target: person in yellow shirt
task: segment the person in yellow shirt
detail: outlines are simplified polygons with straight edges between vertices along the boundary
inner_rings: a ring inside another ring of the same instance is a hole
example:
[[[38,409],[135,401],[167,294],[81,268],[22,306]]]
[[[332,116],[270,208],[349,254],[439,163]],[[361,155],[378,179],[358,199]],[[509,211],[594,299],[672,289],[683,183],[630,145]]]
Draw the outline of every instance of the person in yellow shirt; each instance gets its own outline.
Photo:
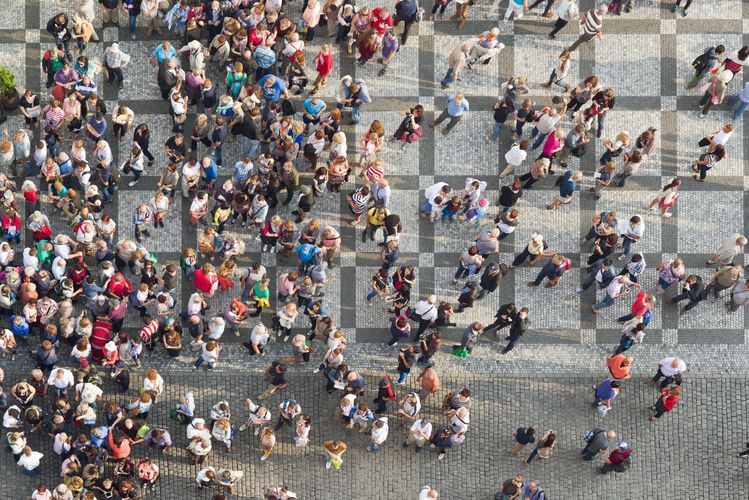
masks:
[[[374,241],[374,236],[377,231],[384,223],[386,217],[390,215],[390,211],[383,207],[372,207],[367,212],[367,225],[362,234],[362,242],[366,243],[368,236],[370,240]]]

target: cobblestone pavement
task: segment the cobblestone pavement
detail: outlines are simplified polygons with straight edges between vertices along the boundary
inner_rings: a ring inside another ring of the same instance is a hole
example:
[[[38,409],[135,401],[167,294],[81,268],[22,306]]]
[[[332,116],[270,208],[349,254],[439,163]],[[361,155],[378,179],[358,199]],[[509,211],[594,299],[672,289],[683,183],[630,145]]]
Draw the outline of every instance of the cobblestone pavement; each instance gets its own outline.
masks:
[[[509,274],[498,290],[459,317],[458,328],[444,331],[449,340],[458,339],[464,326],[475,320],[490,321],[498,305],[511,300],[531,308],[532,328],[512,354],[500,357],[496,339],[485,339],[466,361],[442,353],[436,363],[446,388],[472,387],[476,395],[469,438],[463,448],[439,463],[432,452],[409,457],[398,448],[402,432],[395,429],[380,456],[368,456],[361,436],[348,436],[327,418],[336,403],[320,390],[320,381],[294,367],[291,389],[313,416],[312,444],[305,450],[294,449],[284,434],[277,453],[261,465],[251,436],[243,435],[230,455],[213,454],[211,465],[244,469],[241,496],[256,499],[265,487],[286,481],[304,498],[415,498],[422,484],[435,485],[445,499],[489,498],[499,482],[517,471],[525,471],[527,480],[538,479],[552,498],[694,498],[716,493],[725,498],[747,498],[746,466],[732,456],[748,437],[743,422],[749,359],[749,314],[726,315],[718,302],[707,301],[683,317],[675,306],[660,304],[643,346],[635,350],[634,374],[647,374],[664,355],[679,354],[689,365],[684,397],[676,413],[653,425],[645,419],[654,394],[639,378],[628,383],[607,422],[635,449],[634,467],[625,475],[599,476],[576,456],[584,431],[601,421],[587,408],[591,383],[604,375],[602,358],[619,339],[615,319],[630,305],[625,299],[595,317],[588,310],[596,292],[574,293],[587,252],[578,247],[594,212],[616,209],[622,219],[640,213],[646,224],[645,238],[638,245],[649,265],[642,281],[650,291],[655,287],[655,265],[662,258],[680,254],[689,271],[709,277],[703,263],[710,251],[732,232],[749,233],[745,191],[749,186],[749,141],[739,120],[728,147],[729,157],[711,172],[708,184],[691,183],[687,166],[698,156],[697,141],[730,118],[724,106],[717,106],[705,120],[698,120],[697,92],[685,90],[691,60],[707,46],[722,43],[731,51],[749,42],[749,3],[738,0],[695,2],[686,18],[672,14],[665,3],[639,0],[632,14],[604,18],[604,39],[578,49],[568,79],[572,83],[593,73],[617,92],[617,107],[607,116],[605,137],[625,129],[635,136],[651,125],[662,132],[662,146],[623,190],[609,189],[599,201],[582,191],[567,208],[550,214],[542,207],[555,194],[554,175],[537,183],[519,202],[522,226],[501,245],[500,261],[508,262],[538,230],[553,247],[572,257],[575,267],[554,290],[530,289],[524,284],[537,270],[523,267]],[[554,41],[546,38],[551,22],[539,17],[540,7],[516,23],[501,23],[505,1],[495,14],[487,0],[474,6],[464,29],[458,33],[454,22],[420,23],[383,78],[376,63],[361,67],[336,47],[334,76],[319,94],[331,104],[339,77],[349,74],[366,80],[375,102],[364,108],[361,126],[345,126],[352,159],[370,120],[381,119],[389,132],[399,123],[399,112],[419,102],[427,108],[427,121],[442,110],[447,92],[439,87],[449,52],[464,38],[499,24],[504,51],[488,65],[464,73],[458,87],[470,101],[472,110],[447,138],[429,129],[417,145],[403,152],[393,147],[384,153],[386,174],[394,190],[392,208],[405,221],[401,261],[418,266],[414,297],[432,293],[455,303],[459,290],[450,283],[457,257],[479,228],[461,223],[432,225],[415,215],[425,188],[440,180],[461,188],[466,175],[488,182],[488,195],[493,202],[500,187],[496,177],[511,141],[506,127],[497,145],[485,141],[499,84],[512,75],[528,75],[532,97],[540,106],[551,103],[552,92],[541,87],[560,52],[576,38],[577,23],[570,23]],[[325,291],[330,314],[351,340],[346,362],[373,374],[395,369],[395,353],[381,345],[388,338],[387,314],[380,304],[368,308],[362,301],[377,265],[375,244],[363,243],[350,225],[344,199],[330,194],[315,206],[313,216],[342,230],[342,259]],[[165,155],[160,147],[170,134],[170,122],[155,83],[156,73],[146,59],[159,40],[146,40],[143,28],[133,42],[124,29],[101,28],[99,18],[95,24],[103,43],[91,43],[88,54],[97,60],[115,40],[133,58],[121,92],[97,82],[110,110],[120,102],[135,110],[136,122],[150,125],[156,164],[134,189],[123,183],[114,209],[122,236],[128,235],[132,207],[151,198]],[[259,392],[261,366],[290,347],[272,344],[266,359],[248,361],[237,344],[250,333],[244,328],[240,339],[228,335],[218,370],[195,379],[185,376],[192,354],[166,361],[159,352],[144,363],[167,372],[168,395],[154,413],[154,421],[170,425],[166,412],[187,383],[196,393],[200,415],[229,390],[234,409],[240,416],[243,397]],[[16,73],[18,87],[44,90],[39,57],[52,44],[44,24],[58,11],[73,12],[74,0],[5,0],[0,18],[0,63]],[[553,459],[527,467],[507,454],[511,428],[530,422],[560,431],[560,449]],[[195,232],[187,229],[187,203],[178,203],[165,227],[144,243],[163,263],[176,262],[182,248],[196,245]],[[193,494],[194,471],[180,449],[175,458],[161,461],[164,478],[155,496],[161,499]],[[676,174],[685,178],[673,219],[660,219],[645,210],[654,192]],[[229,229],[248,243],[240,264],[261,260],[273,281],[295,265],[275,255],[263,254],[250,234]],[[332,474],[323,469],[319,443],[330,437],[344,437],[352,446],[343,470]],[[0,477],[0,489],[7,498],[27,498],[33,482],[20,475]],[[572,157],[571,166],[586,171],[585,191],[603,147],[598,140],[581,162]],[[15,381],[27,362],[1,360],[8,381]],[[44,474],[48,484],[55,484],[57,459],[48,456]],[[224,147],[225,166],[240,156],[239,142]],[[734,95],[748,75],[743,71],[727,91]],[[210,303],[218,310],[231,294],[221,292]],[[13,115],[3,127],[13,132],[23,121]],[[131,312],[125,326],[135,332],[140,320]],[[365,0],[360,5],[393,5],[395,0]],[[181,303],[191,294],[189,283],[178,290]],[[53,217],[54,231],[68,230],[64,221]],[[307,54],[314,54],[324,39],[308,44]],[[224,80],[212,66],[208,72],[214,81]],[[581,11],[591,8],[594,0],[582,0]],[[15,471],[6,453],[0,463]],[[114,140],[112,146],[120,161],[125,159]],[[193,108],[185,128],[189,131],[196,112]],[[297,3],[292,3],[292,17],[299,17]],[[181,432],[174,434],[179,445],[185,438]],[[428,413],[438,416],[432,400]],[[300,314],[299,331],[307,322]]]
[[[391,434],[379,454],[366,451],[367,437],[345,429],[330,417],[339,399],[324,392],[320,378],[308,373],[294,373],[287,388],[266,401],[274,407],[283,397],[294,396],[301,401],[303,412],[313,415],[310,446],[300,449],[293,446],[290,430],[281,429],[273,455],[262,464],[256,439],[249,430],[241,433],[228,454],[217,444],[205,464],[245,470],[245,478],[240,482],[238,498],[260,498],[266,485],[287,483],[303,498],[415,499],[424,483],[439,489],[442,499],[491,499],[499,484],[519,471],[527,481],[538,481],[552,498],[579,499],[600,498],[651,499],[700,498],[708,483],[721,482],[720,499],[746,499],[746,465],[734,457],[746,439],[735,423],[749,408],[746,400],[734,396],[744,390],[742,379],[691,376],[685,386],[686,395],[677,410],[653,424],[647,418],[656,393],[641,376],[627,382],[610,413],[603,420],[590,406],[592,377],[569,376],[528,378],[478,375],[468,372],[443,375],[443,390],[427,399],[421,413],[430,416],[436,425],[445,422],[440,403],[448,390],[472,387],[471,420],[465,444],[439,461],[435,450],[426,449],[420,454],[400,449],[406,433],[391,408],[388,414]],[[184,428],[167,418],[171,402],[188,390],[195,392],[198,415],[206,415],[214,402],[227,398],[236,422],[243,422],[247,415],[244,399],[262,391],[262,378],[222,373],[202,374],[187,381],[176,373],[166,373],[166,395],[149,416],[149,424],[168,428],[175,445],[167,459],[140,444],[134,447],[135,458],[149,456],[159,460],[162,476],[154,498],[210,498],[209,494],[196,492],[193,481],[197,468],[190,463],[183,448],[186,441]],[[629,473],[600,476],[593,467],[601,462],[583,462],[579,456],[584,432],[595,426],[611,429],[632,446],[636,458]],[[560,442],[553,458],[523,465],[530,448],[512,457],[512,429],[531,424],[558,432]],[[325,470],[320,443],[328,439],[343,439],[349,446],[341,471]],[[3,490],[5,498],[26,498],[36,482],[18,473],[12,483],[5,476]],[[59,460],[52,459],[41,476],[49,484],[55,484]],[[39,448],[50,459],[54,453],[48,439],[31,438],[45,444]],[[396,390],[399,397],[415,386],[414,376]],[[11,468],[7,454],[1,455],[0,464]],[[379,379],[368,375],[369,387]]]

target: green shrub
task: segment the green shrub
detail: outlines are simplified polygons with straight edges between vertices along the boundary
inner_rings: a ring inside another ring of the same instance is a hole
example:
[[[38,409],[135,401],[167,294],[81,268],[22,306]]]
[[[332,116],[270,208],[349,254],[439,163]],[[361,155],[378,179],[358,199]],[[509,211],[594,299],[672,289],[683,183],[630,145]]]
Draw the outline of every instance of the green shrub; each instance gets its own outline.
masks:
[[[0,93],[5,94],[12,91],[16,89],[16,78],[14,73],[5,67],[0,66]]]

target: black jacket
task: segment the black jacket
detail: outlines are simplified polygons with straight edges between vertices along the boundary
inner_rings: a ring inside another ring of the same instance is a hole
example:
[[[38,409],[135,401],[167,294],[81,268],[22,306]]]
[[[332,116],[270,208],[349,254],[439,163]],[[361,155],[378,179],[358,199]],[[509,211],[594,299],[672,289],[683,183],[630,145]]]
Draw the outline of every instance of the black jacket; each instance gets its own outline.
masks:
[[[503,207],[513,207],[522,196],[522,188],[515,192],[511,189],[510,185],[506,185],[501,188],[499,199],[499,204]]]

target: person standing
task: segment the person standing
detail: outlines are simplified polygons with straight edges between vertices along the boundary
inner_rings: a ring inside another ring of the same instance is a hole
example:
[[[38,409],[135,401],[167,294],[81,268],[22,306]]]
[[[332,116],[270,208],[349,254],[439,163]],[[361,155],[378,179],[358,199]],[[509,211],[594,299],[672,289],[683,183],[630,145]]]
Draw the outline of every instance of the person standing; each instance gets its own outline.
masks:
[[[661,378],[663,379],[660,385],[660,391],[672,384],[679,386],[682,384],[682,375],[686,369],[686,363],[678,357],[666,357],[659,362],[659,366],[657,372],[650,382],[652,386],[656,385]]]
[[[122,89],[124,77],[122,69],[128,65],[130,61],[130,56],[119,49],[118,43],[113,43],[105,52],[105,66],[109,75],[106,84],[107,86],[111,86],[114,81],[116,81],[119,88]]]
[[[422,448],[432,437],[432,433],[433,425],[429,417],[424,417],[414,421],[411,425],[409,429],[406,441],[401,445],[405,449],[411,445],[415,445],[415,452],[417,453],[421,452]]]
[[[476,43],[477,39],[473,38],[463,42],[453,49],[448,56],[448,69],[445,75],[440,82],[441,87],[445,89],[449,88],[452,83],[457,80],[460,75],[460,73],[466,65],[468,59],[468,55],[474,44]]]
[[[624,464],[630,461],[631,450],[629,446],[626,442],[620,442],[617,448],[612,451],[609,456],[605,458],[605,462],[603,466],[597,467],[598,472],[602,474],[606,474],[611,471],[614,470],[618,472],[624,472],[626,469]]]
[[[326,469],[330,469],[332,467],[339,471],[343,463],[342,458],[347,449],[347,446],[344,442],[336,440],[328,440],[323,443],[323,450],[326,457],[326,461],[325,465]]]
[[[665,414],[671,412],[678,402],[682,392],[681,387],[674,387],[670,388],[664,388],[655,404],[649,408],[652,411],[656,413],[648,419],[651,421],[655,421]]]
[[[502,354],[506,354],[511,351],[519,340],[526,332],[529,326],[530,322],[528,318],[529,309],[527,307],[523,307],[516,313],[512,319],[512,323],[510,326],[509,336],[504,340],[509,340],[509,342],[502,352]]]
[[[607,12],[607,6],[604,4],[588,11],[580,21],[583,29],[583,33],[579,37],[567,50],[572,53],[581,45],[589,42],[595,38],[602,39],[603,37],[602,27],[603,23],[603,17]]]
[[[728,308],[728,313],[730,314],[741,308],[745,308],[749,302],[749,280],[748,280],[742,278],[737,280],[730,293],[730,300],[725,303]]]
[[[687,11],[691,5],[692,4],[692,0],[685,0],[684,6],[682,8],[681,6],[682,0],[675,0],[674,4],[671,7],[671,12],[676,13],[677,9],[681,8],[682,17],[686,17],[687,15]]]
[[[314,82],[313,88],[309,93],[310,96],[314,95],[319,92],[320,88],[326,84],[327,78],[333,70],[333,64],[332,49],[329,44],[323,44],[320,49],[317,56],[314,61],[318,74]]]
[[[418,342],[421,336],[429,326],[432,326],[437,319],[438,313],[437,304],[436,306],[437,299],[436,295],[431,294],[425,299],[418,302],[413,306],[413,310],[410,317],[413,320],[418,321],[419,325],[414,337],[412,338],[413,342]]]
[[[449,119],[448,125],[442,130],[443,135],[447,135],[450,131],[462,118],[465,113],[469,111],[470,107],[469,102],[462,93],[453,93],[448,96],[447,101],[447,106],[437,118],[429,124],[431,128],[433,128],[442,123],[445,119]]]
[[[514,102],[511,97],[507,96],[502,101],[501,99],[494,105],[493,114],[494,123],[492,132],[487,134],[487,139],[492,140],[496,142],[499,138],[502,127],[509,116],[515,112]]]

